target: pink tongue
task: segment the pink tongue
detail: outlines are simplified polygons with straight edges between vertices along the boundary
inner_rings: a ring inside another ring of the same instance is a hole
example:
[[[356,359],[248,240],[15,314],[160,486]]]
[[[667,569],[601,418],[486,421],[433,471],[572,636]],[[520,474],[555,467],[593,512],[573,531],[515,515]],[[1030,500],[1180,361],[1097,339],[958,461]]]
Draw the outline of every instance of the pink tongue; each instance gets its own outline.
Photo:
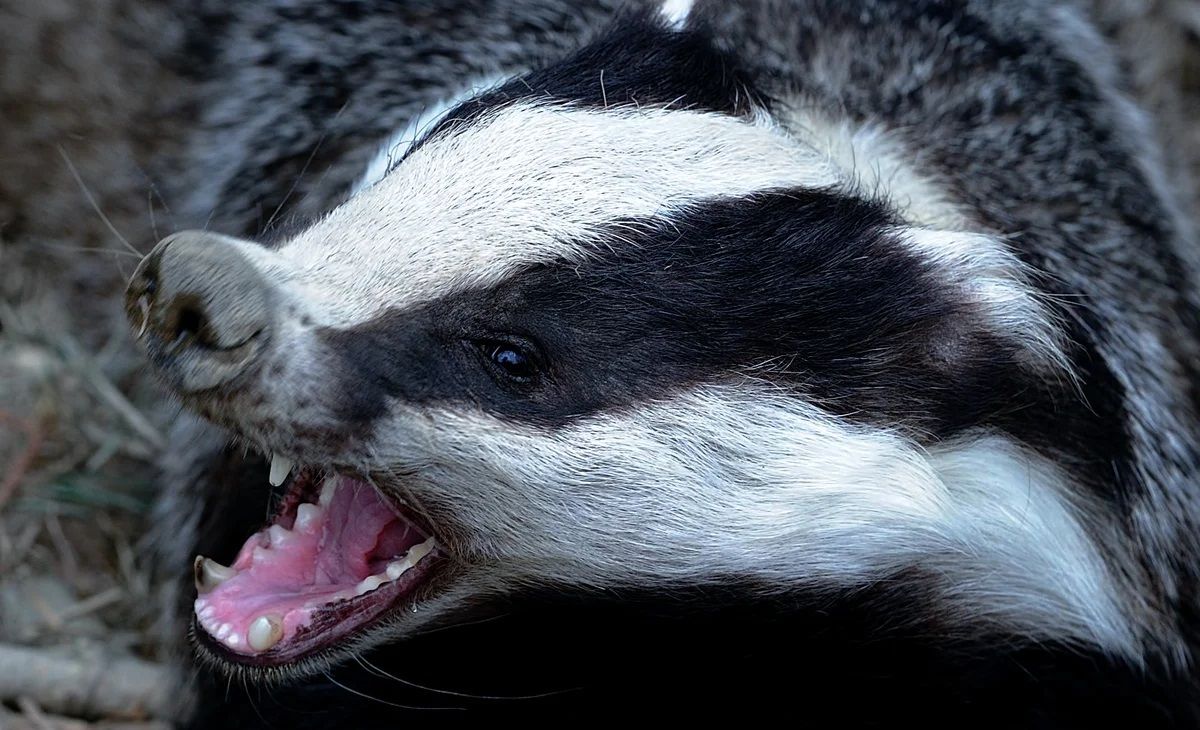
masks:
[[[385,572],[389,558],[401,556],[423,538],[392,511],[372,486],[344,477],[334,477],[337,481],[331,500],[322,505],[302,505],[292,530],[276,524],[248,538],[231,567],[238,573],[195,601],[195,611],[203,628],[231,650],[246,654],[256,653],[247,640],[248,627],[260,616],[270,616],[282,622],[284,642],[294,636],[296,630],[308,624],[314,611],[336,601],[354,597],[356,586],[371,575]]]

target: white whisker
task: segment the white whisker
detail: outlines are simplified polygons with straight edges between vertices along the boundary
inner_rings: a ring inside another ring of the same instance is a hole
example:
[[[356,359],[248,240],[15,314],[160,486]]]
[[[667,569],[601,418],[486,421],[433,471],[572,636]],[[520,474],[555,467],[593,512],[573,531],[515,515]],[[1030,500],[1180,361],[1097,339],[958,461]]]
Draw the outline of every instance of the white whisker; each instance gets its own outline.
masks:
[[[452,707],[428,707],[404,705],[387,701],[362,692],[349,687],[339,682],[330,675],[328,671],[324,671],[323,674],[329,681],[338,687],[354,695],[385,705],[402,709],[439,711],[450,710],[463,710],[466,708]]]
[[[473,694],[431,687],[400,678],[387,672],[360,655],[354,655],[354,659],[365,669],[378,677],[392,680],[413,688],[434,693],[463,698],[500,701],[511,700],[529,700],[543,698],[562,694],[579,689],[574,688],[544,692],[535,694],[511,696]]]
[[[60,155],[91,206],[115,237],[134,254],[141,257],[142,253],[128,241],[117,229],[100,207],[62,146],[58,144],[57,148]]]

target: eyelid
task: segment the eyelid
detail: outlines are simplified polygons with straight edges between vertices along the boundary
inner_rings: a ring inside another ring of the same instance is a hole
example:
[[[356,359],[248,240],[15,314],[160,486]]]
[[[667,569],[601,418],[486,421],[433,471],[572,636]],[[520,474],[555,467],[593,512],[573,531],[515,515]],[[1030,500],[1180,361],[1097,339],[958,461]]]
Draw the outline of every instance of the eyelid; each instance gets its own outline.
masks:
[[[484,332],[474,337],[464,338],[464,341],[483,351],[487,355],[491,356],[497,348],[509,347],[529,357],[534,363],[540,367],[544,361],[541,350],[537,343],[523,335],[507,332]]]
[[[540,351],[538,345],[531,339],[521,334],[510,332],[497,331],[495,332],[485,332],[473,339],[477,343],[490,345],[511,346],[530,355],[537,357]]]
[[[497,369],[499,375],[512,382],[522,385],[528,385],[539,381],[545,374],[544,362],[537,347],[524,337],[506,334],[494,336],[484,336],[463,340],[486,360],[489,367]],[[512,350],[525,359],[532,373],[527,376],[515,376],[497,361],[496,357],[502,350]]]

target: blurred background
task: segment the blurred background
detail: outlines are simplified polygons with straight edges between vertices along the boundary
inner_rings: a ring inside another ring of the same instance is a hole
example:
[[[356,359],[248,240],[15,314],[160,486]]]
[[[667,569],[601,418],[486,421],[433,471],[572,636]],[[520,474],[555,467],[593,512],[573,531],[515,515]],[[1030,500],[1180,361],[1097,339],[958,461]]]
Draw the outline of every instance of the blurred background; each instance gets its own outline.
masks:
[[[171,204],[161,191],[178,171],[177,152],[187,138],[205,66],[189,52],[195,29],[186,0],[0,0],[0,728],[166,728],[160,719],[173,691],[158,623],[155,580],[138,547],[155,493],[156,465],[168,454],[162,437],[176,407],[149,377],[124,323],[120,292],[142,253],[173,229]],[[1182,196],[1198,211],[1192,180],[1200,170],[1200,0],[1090,0],[1086,5],[1104,31],[1115,41],[1135,96],[1151,111]]]

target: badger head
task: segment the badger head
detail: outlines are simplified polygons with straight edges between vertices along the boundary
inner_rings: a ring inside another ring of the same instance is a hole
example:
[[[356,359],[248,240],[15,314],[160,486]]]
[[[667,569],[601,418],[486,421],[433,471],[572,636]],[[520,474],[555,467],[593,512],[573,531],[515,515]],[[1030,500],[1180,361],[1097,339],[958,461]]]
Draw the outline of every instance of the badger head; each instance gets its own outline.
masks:
[[[208,232],[182,232],[163,241],[137,270],[127,295],[130,318],[151,359],[187,405],[273,456],[270,479],[286,488],[270,526],[249,538],[230,568],[197,557],[196,633],[201,650],[230,666],[313,670],[354,650],[445,623],[469,606],[533,586],[585,591],[627,587],[661,590],[735,582],[753,592],[837,593],[916,568],[951,621],[1129,649],[1135,632],[1089,529],[1090,506],[1060,465],[1029,445],[1054,425],[1046,405],[1071,394],[1062,337],[1024,268],[995,235],[921,225],[884,186],[874,186],[785,123],[788,101],[761,95],[733,57],[699,31],[674,29],[648,16],[625,19],[605,36],[560,62],[496,86],[453,108],[326,217],[269,247]]]

